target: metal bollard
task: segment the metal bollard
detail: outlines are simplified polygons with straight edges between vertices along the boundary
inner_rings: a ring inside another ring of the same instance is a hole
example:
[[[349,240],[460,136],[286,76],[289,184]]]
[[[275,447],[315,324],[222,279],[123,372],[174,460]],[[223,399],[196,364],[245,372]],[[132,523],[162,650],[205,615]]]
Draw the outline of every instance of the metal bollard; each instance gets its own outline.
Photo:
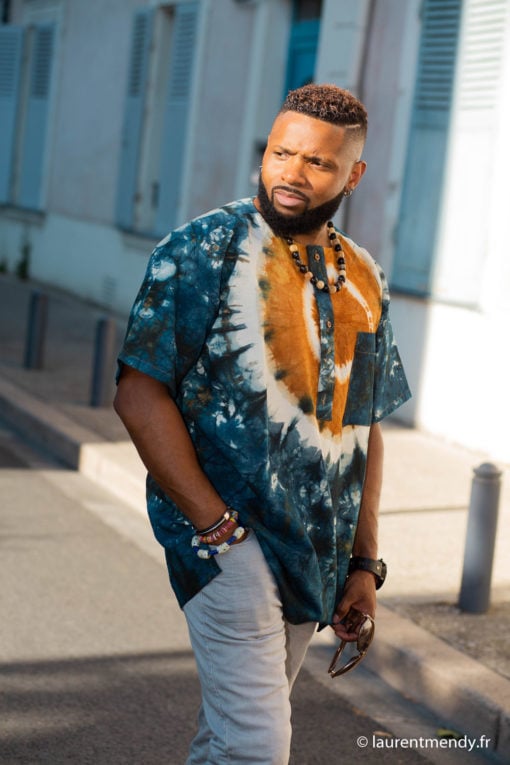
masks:
[[[26,336],[24,362],[24,367],[28,369],[42,369],[44,364],[44,354],[47,324],[48,304],[48,296],[37,290],[32,292],[29,309],[28,323]]]
[[[108,406],[111,402],[111,396],[113,372],[113,364],[116,347],[116,333],[117,329],[115,320],[111,318],[100,318],[97,323],[96,332],[92,379],[90,404],[95,407]]]
[[[458,605],[461,610],[471,613],[486,613],[490,604],[490,593],[498,514],[499,498],[502,472],[492,463],[484,463],[474,470],[471,493],[461,587]]]

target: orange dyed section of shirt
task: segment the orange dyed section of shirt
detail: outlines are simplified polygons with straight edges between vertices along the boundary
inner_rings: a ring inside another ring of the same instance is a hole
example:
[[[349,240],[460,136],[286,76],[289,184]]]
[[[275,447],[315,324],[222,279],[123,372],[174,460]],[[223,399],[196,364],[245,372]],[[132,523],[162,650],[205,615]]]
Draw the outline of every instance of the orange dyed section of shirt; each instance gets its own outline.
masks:
[[[334,367],[333,415],[331,420],[323,421],[321,429],[328,429],[333,436],[341,434],[349,384],[358,333],[375,333],[381,317],[381,285],[372,261],[341,237],[347,272],[347,282],[338,293],[319,293],[323,301],[331,305],[322,318],[316,290],[297,268],[283,239],[274,237],[267,255],[264,278],[269,287],[266,292],[264,326],[270,366],[279,383],[298,402],[310,402],[310,413],[316,412],[321,362],[321,332],[334,346]],[[336,255],[332,248],[308,248],[299,246],[300,260],[312,269],[314,265],[311,259],[327,269],[330,284],[337,279]]]

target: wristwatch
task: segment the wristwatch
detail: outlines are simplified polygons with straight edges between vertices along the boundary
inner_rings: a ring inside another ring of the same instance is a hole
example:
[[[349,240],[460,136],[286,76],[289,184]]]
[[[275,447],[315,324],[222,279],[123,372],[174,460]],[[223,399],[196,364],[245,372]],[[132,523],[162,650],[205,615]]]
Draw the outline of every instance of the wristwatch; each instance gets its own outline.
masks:
[[[348,576],[355,570],[362,570],[371,572],[374,576],[376,580],[376,589],[380,589],[385,581],[387,573],[387,567],[385,563],[382,559],[377,560],[359,556],[352,556],[349,563]]]

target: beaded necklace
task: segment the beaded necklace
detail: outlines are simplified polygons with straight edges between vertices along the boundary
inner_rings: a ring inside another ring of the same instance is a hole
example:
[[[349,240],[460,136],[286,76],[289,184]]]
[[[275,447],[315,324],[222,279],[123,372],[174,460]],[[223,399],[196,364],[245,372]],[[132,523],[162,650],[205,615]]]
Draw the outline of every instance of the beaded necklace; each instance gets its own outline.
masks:
[[[338,270],[338,276],[335,282],[331,284],[327,284],[322,280],[317,278],[301,260],[298,247],[290,236],[286,238],[291,254],[296,266],[300,272],[304,274],[304,278],[309,281],[317,290],[329,293],[339,292],[346,280],[346,265],[339,237],[331,220],[327,222],[328,237],[331,242],[336,255]]]

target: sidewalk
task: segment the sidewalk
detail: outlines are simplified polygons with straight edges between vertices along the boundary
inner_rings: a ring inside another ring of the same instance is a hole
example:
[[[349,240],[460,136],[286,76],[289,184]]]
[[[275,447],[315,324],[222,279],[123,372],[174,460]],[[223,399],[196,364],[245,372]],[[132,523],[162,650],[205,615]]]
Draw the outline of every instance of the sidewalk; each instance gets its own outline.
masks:
[[[488,458],[391,422],[384,424],[386,453],[380,528],[380,550],[389,567],[388,580],[380,594],[376,638],[364,663],[397,690],[426,704],[449,727],[472,736],[488,736],[502,761],[510,759],[510,566],[507,561],[510,544],[510,466],[498,466],[504,470],[490,612],[482,616],[461,613],[455,608],[460,586],[472,470]],[[38,286],[0,274],[0,417],[48,452],[111,491],[140,513],[144,513],[144,470],[122,425],[111,408],[94,408],[89,405],[96,323],[105,311],[54,289],[40,288],[50,297],[44,369],[27,371],[23,366],[26,328],[31,291]],[[308,660],[311,665],[333,646],[332,635],[321,632]],[[125,328],[125,317],[117,317],[119,346]]]

